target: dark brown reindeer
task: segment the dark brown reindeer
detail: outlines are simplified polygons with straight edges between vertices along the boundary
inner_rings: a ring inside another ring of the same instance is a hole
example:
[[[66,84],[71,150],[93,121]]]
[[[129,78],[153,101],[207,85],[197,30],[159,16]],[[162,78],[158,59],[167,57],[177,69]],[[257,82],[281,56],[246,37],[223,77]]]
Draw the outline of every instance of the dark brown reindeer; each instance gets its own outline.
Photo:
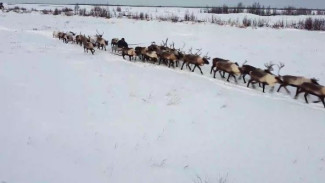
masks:
[[[145,57],[144,59],[146,53],[148,49],[149,48],[143,47],[135,47],[135,52],[137,56],[138,56],[140,60],[144,61]]]
[[[247,63],[247,59],[242,65],[240,68],[241,75],[240,78],[243,78],[244,83],[246,83],[245,77],[247,74],[248,76],[250,72],[256,70],[257,68],[253,66],[246,64]],[[272,67],[271,65],[270,68],[266,68],[269,69],[273,68]]]
[[[87,54],[89,49],[93,55],[95,52],[94,46],[93,43],[92,43],[88,40],[90,40],[90,37],[87,39],[85,35],[83,41],[84,48],[84,52],[88,51],[87,52]]]
[[[58,32],[58,37],[60,41],[62,39],[64,42],[64,36],[67,34],[63,32]]]
[[[101,50],[105,49],[106,52],[106,46],[108,45],[108,41],[103,38],[104,32],[101,34],[96,30],[97,34],[96,35],[96,42],[98,49],[103,49]]]
[[[272,67],[275,64],[269,63],[271,64],[265,64],[265,66],[269,69],[264,70],[260,69],[256,69],[250,72],[249,74],[251,77],[247,85],[248,88],[251,82],[252,84],[256,83],[261,83],[263,88],[263,93],[265,93],[265,85],[270,85],[272,88],[273,89],[276,83],[282,83],[282,80],[277,76],[271,73]],[[278,74],[280,71],[284,66],[284,64],[281,68],[280,66],[279,69]]]
[[[282,82],[279,87],[277,91],[278,93],[283,86],[289,94],[291,92],[287,89],[287,85],[288,86],[296,87],[296,95],[300,87],[303,83],[312,83],[317,85],[319,84],[317,80],[318,79],[312,78],[308,78],[301,76],[297,76],[287,75],[281,76],[279,75],[280,79],[281,77]],[[282,65],[284,64],[280,64],[280,66]]]
[[[227,80],[229,83],[229,79],[231,75],[235,80],[236,83],[237,81],[236,76],[234,75],[239,75],[241,73],[239,67],[238,63],[235,63],[228,61],[227,62],[223,61],[219,62],[221,61],[217,62],[216,63],[216,69],[214,71],[214,78],[216,78],[215,75],[216,77],[216,73],[217,71],[221,71],[223,72],[223,76],[221,77],[226,78],[224,77],[225,73],[228,73],[228,77]]]
[[[325,100],[324,102],[325,94],[325,86],[323,86],[318,84],[306,82],[302,84],[301,84],[299,88],[298,87],[298,92],[296,94],[295,99],[297,99],[298,95],[303,92],[305,93],[304,96],[306,103],[308,103],[307,95],[308,96],[310,94],[319,97],[320,100],[323,104],[325,109]],[[319,102],[318,100],[317,102]]]

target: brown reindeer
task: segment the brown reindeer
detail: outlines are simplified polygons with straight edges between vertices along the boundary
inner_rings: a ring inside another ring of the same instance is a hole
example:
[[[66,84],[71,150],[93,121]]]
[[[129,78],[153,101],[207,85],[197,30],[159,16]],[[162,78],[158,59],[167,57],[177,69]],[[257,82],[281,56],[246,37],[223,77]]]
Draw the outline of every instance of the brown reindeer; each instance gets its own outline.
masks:
[[[59,32],[58,35],[59,40],[63,39],[62,40],[64,41],[64,36],[67,34],[63,32]]]
[[[80,34],[76,36],[76,41],[75,39],[76,43],[77,44],[81,46],[82,46],[84,37],[85,36],[81,35],[81,32]]]
[[[101,50],[105,49],[106,52],[106,46],[108,45],[108,41],[107,41],[103,38],[104,32],[102,34],[98,33],[97,29],[96,31],[97,32],[96,37],[96,44],[98,48],[99,49],[103,49]]]
[[[304,83],[309,83],[318,84],[318,83],[317,79],[313,78],[308,78],[300,76],[285,75],[280,77],[282,81],[282,82],[279,87],[277,91],[278,93],[283,86],[289,94],[290,92],[286,86],[290,86],[295,87],[297,88],[296,92],[296,94],[300,86]]]
[[[224,78],[225,73],[228,73],[228,77],[227,80],[229,83],[229,79],[231,75],[235,80],[237,83],[237,80],[235,76],[235,75],[239,75],[241,73],[239,67],[238,63],[234,63],[229,61],[218,61],[220,62],[216,62],[216,69],[214,71],[214,78],[216,78],[215,76],[217,71],[219,71],[217,70],[223,71],[223,75],[222,77]]]
[[[63,38],[63,40],[65,43],[74,42],[74,40],[73,35],[69,34],[65,34]]]
[[[172,64],[174,68],[175,66],[175,62],[176,64],[176,68],[178,65],[178,61],[183,58],[183,54],[179,51],[171,51],[167,52],[163,52],[160,56],[159,63],[160,64],[162,60],[165,61],[169,62],[168,66],[169,68]]]
[[[289,94],[290,92],[286,86],[290,86],[295,87],[297,88],[296,93],[297,95],[299,87],[304,83],[312,83],[317,85],[319,84],[317,80],[318,79],[312,78],[308,78],[300,76],[296,76],[288,75],[280,76],[280,73],[279,76],[281,78],[282,82],[279,87],[277,91],[278,93],[283,86]],[[280,66],[277,67],[280,67],[285,64],[280,63]]]
[[[226,60],[221,58],[213,58],[212,60],[212,64],[210,72],[211,75],[213,70],[215,67],[216,69],[217,62],[227,62],[230,60]]]
[[[147,61],[151,60],[153,62],[157,62],[158,60],[158,56],[156,51],[151,51],[147,50],[144,56],[144,60],[149,60]]]
[[[87,37],[85,35],[83,41],[84,48],[84,52],[88,51],[87,52],[87,54],[89,49],[93,55],[95,52],[94,46],[93,43],[90,42],[89,39],[85,38]]]
[[[122,52],[123,59],[125,59],[125,55],[128,56],[129,56],[129,60],[131,61],[133,57],[136,61],[136,56],[135,58],[136,54],[135,49],[131,48],[124,48],[123,47]]]
[[[198,67],[202,75],[203,75],[203,73],[200,67],[201,66],[205,64],[209,64],[209,61],[207,61],[211,58],[207,57],[202,57],[198,55],[186,54],[185,54],[183,58],[183,63],[181,69],[181,71],[186,63],[187,65],[190,69],[191,69],[189,65],[189,64],[193,64],[195,65],[192,71],[193,73],[195,69],[197,67]]]
[[[144,61],[144,58],[146,53],[148,49],[145,47],[135,47],[135,52],[136,54],[139,58],[140,59]]]
[[[307,104],[308,102],[307,96],[310,94],[319,97],[320,100],[323,104],[325,109],[325,100],[324,102],[325,94],[325,86],[324,86],[317,84],[313,83],[305,82],[298,88],[298,92],[296,94],[295,99],[297,99],[298,95],[303,92],[305,92],[304,97]],[[319,102],[318,100],[317,102]]]
[[[247,85],[248,88],[250,83],[253,83],[251,84],[257,83],[262,84],[263,88],[263,93],[265,93],[265,85],[270,85],[272,88],[273,89],[276,83],[282,83],[282,79],[281,81],[280,77],[276,76],[273,74],[272,74],[270,70],[273,70],[271,69],[274,64],[266,64],[264,65],[268,68],[267,70],[257,69],[250,71],[249,75],[251,76],[251,77]],[[283,65],[284,66],[280,67],[278,72],[285,66]]]

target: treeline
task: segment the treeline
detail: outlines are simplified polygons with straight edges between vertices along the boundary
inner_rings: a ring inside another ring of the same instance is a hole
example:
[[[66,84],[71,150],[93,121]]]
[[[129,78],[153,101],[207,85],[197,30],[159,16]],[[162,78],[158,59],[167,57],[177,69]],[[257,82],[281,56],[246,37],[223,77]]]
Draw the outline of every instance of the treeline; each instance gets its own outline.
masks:
[[[269,20],[261,18],[258,19],[254,18],[249,18],[245,17],[241,20],[237,19],[228,19],[227,21],[220,19],[220,17],[214,15],[210,18],[206,19],[202,19],[198,18],[194,12],[187,10],[183,16],[180,16],[176,14],[166,15],[159,15],[154,18],[151,14],[140,12],[130,12],[122,11],[121,7],[117,7],[110,10],[108,7],[104,7],[96,6],[89,10],[79,7],[79,5],[75,5],[74,9],[66,8],[51,10],[44,9],[39,11],[34,9],[28,10],[25,8],[16,7],[7,9],[7,12],[13,11],[17,13],[30,13],[34,11],[40,12],[43,14],[62,15],[71,16],[75,15],[82,16],[87,16],[107,18],[113,18],[111,17],[120,18],[125,18],[139,20],[146,20],[148,21],[153,20],[175,22],[194,22],[196,23],[207,22],[220,25],[227,25],[242,28],[253,27],[251,28],[264,27],[268,27],[277,29],[284,28],[302,29],[307,30],[325,31],[325,18],[306,18],[302,20],[296,21],[289,21],[279,20],[276,22],[270,22]],[[243,12],[244,8],[237,8],[235,11],[238,13]],[[229,12],[229,9],[224,7],[221,12]],[[257,9],[251,9],[251,12],[258,13]],[[239,7],[243,7],[243,5],[239,5]]]
[[[223,7],[210,7],[212,8],[207,7],[207,11],[208,13],[219,14],[240,13],[249,13],[261,16],[265,16],[286,15],[325,15],[325,10],[314,10],[303,8],[296,8],[292,6],[290,6],[280,9],[275,8],[271,8],[270,6],[265,7],[264,5],[260,5],[260,3],[256,2],[249,6],[242,5],[244,4],[242,3],[237,3],[239,4],[235,7],[229,7],[226,5],[221,6]]]

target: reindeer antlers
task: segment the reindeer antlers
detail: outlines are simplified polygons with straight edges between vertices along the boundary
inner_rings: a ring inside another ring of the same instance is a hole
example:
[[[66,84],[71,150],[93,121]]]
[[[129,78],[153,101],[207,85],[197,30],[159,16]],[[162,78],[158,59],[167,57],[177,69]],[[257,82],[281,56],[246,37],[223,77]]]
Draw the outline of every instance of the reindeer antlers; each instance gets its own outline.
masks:
[[[189,50],[189,53],[192,54],[193,54],[192,51],[192,46]]]
[[[280,62],[278,66],[277,64],[279,71],[278,69],[278,74],[280,77],[280,70],[286,65],[284,63]]]
[[[163,46],[167,47],[168,37],[165,42],[162,40],[162,46]]]
[[[208,56],[208,52],[209,53],[208,51],[204,57],[205,58],[209,60],[210,59],[212,58]]]
[[[97,35],[101,37],[104,35],[104,31],[102,34],[99,33],[97,29],[96,28]]]
[[[201,55],[201,53],[202,47],[201,49],[197,49],[197,53],[196,51],[195,55]]]
[[[266,70],[273,71],[273,66],[276,64],[274,64],[270,61],[269,63],[265,63],[264,66],[268,69]]]

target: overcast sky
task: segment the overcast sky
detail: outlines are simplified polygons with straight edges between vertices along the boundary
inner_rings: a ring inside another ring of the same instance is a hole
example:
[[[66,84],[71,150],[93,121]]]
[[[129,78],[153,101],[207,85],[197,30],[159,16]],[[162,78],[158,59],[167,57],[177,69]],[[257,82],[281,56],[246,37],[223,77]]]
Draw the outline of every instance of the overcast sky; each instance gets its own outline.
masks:
[[[299,7],[314,8],[325,9],[325,0],[0,0],[1,1],[9,3],[46,3],[61,4],[88,3],[86,4],[93,3],[98,3],[105,4],[108,2],[109,4],[138,5],[158,5],[167,6],[165,5],[174,6],[204,6],[208,5],[210,6],[217,5],[221,5],[225,4],[229,6],[235,5],[239,2],[241,2],[245,5],[249,5],[254,2],[258,2],[263,5],[267,6],[269,5],[273,7],[284,7],[289,5],[292,6]]]

